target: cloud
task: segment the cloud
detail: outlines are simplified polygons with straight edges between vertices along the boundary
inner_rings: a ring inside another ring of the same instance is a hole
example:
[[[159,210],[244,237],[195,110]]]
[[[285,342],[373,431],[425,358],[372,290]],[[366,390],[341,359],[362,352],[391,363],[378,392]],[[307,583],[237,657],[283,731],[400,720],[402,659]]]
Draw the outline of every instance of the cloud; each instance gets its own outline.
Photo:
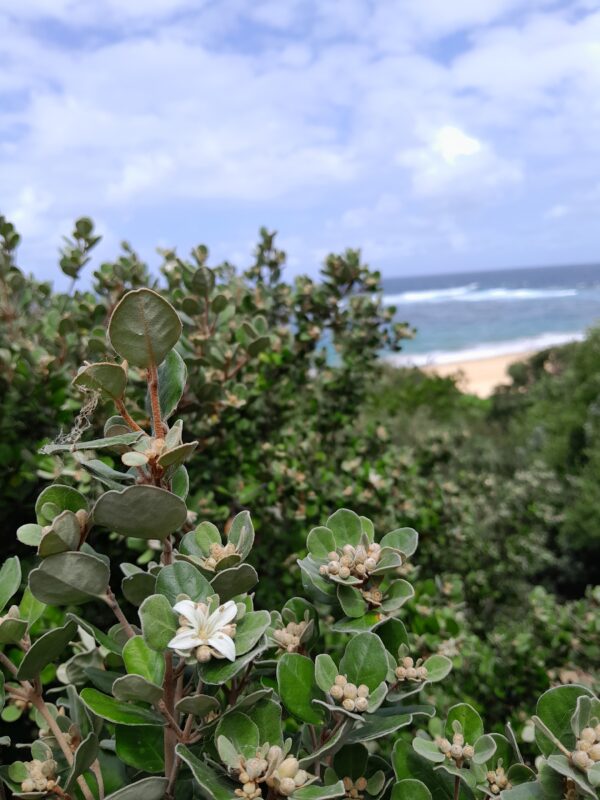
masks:
[[[30,236],[55,248],[63,221],[85,212],[100,216],[108,229],[139,236],[146,251],[156,239],[174,240],[187,230],[182,220],[200,219],[208,234],[230,238],[230,251],[245,252],[253,226],[276,223],[287,235],[296,258],[347,242],[364,243],[392,270],[416,252],[436,264],[449,248],[465,253],[494,241],[497,251],[523,264],[532,237],[516,233],[524,224],[549,226],[548,203],[575,209],[569,216],[577,220],[580,206],[570,200],[599,183],[600,111],[600,11],[542,0],[335,0],[245,3],[240,0],[149,0],[145,2],[38,0],[10,6],[0,0],[0,21],[6,33],[0,42],[0,182],[4,202]]]

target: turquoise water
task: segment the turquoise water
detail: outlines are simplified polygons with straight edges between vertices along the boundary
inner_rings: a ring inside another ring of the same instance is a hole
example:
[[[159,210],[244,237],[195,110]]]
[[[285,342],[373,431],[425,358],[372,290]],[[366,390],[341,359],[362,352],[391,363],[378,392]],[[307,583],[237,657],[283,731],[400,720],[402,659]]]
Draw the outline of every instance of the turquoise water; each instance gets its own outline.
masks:
[[[418,330],[415,339],[407,342],[397,360],[401,363],[451,362],[533,350],[581,338],[588,327],[600,322],[600,265],[524,269],[384,279],[385,302],[397,308],[396,319],[408,322]]]

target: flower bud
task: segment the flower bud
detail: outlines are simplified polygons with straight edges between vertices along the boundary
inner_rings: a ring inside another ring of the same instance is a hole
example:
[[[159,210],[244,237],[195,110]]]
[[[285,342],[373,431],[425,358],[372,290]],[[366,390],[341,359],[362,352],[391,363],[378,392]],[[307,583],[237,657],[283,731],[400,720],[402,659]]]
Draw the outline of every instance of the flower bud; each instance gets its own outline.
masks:
[[[326,565],[321,565],[319,568],[319,574],[323,576],[327,576],[329,573],[328,566]]]
[[[589,757],[588,754],[582,751],[576,751],[571,754],[571,760],[574,766],[578,767],[580,769],[585,770],[594,763],[592,761]]]
[[[588,741],[591,743],[594,743],[596,739],[596,733],[594,729],[595,728],[587,727],[581,731],[580,738],[581,740]]]
[[[287,777],[281,780],[278,789],[279,793],[285,796],[290,796],[297,788],[293,778]]]
[[[474,754],[474,750],[473,746],[469,745],[465,745],[463,748],[463,757],[467,759],[469,759],[473,758]]]
[[[254,782],[248,782],[243,785],[243,790],[245,794],[249,795],[253,795],[256,790],[256,786]]]
[[[198,662],[203,663],[208,662],[211,658],[211,653],[210,648],[206,645],[202,645],[196,649],[196,658]]]
[[[408,667],[406,670],[406,677],[410,680],[416,680],[417,678],[417,672],[416,668],[412,667]]]
[[[365,791],[367,787],[367,780],[363,775],[356,780],[354,785],[357,790],[358,788],[358,791]]]
[[[344,690],[342,686],[335,684],[330,688],[330,694],[334,700],[339,700],[343,699],[344,695]]]
[[[344,687],[343,691],[346,698],[355,699],[357,696],[357,686],[352,683],[347,683]]]
[[[346,710],[351,712],[355,710],[355,702],[353,699],[349,698],[345,698],[342,703],[343,708]]]
[[[407,656],[402,659],[402,665],[407,668],[415,667],[414,666],[414,661],[412,657],[408,656]]]
[[[26,779],[26,780],[22,782],[21,787],[22,792],[26,793],[35,791],[35,785],[34,781],[30,779]]]
[[[329,574],[338,574],[340,570],[340,566],[338,561],[331,561],[328,565],[328,570]]]
[[[450,753],[452,746],[447,738],[441,738],[438,743],[439,750],[445,754]]]
[[[403,680],[407,678],[406,677],[407,672],[406,668],[402,666],[398,666],[395,671],[396,676],[399,680]]]
[[[463,754],[463,750],[462,745],[458,744],[453,744],[451,747],[450,754],[454,759],[458,759],[462,758]]]
[[[299,761],[294,757],[288,757],[282,762],[278,768],[278,773],[280,778],[289,777],[294,777],[298,771],[299,767]]]
[[[368,707],[368,699],[365,697],[358,697],[355,701],[355,707],[356,711],[361,712],[361,713],[366,711]]]
[[[327,554],[327,558],[331,561],[339,561],[340,557],[338,553],[336,551],[332,551]]]
[[[239,777],[239,781],[243,784],[247,784],[250,780],[250,776],[248,774],[244,769],[243,771],[241,771],[238,777]]]
[[[369,693],[369,689],[367,685],[363,684],[360,684],[357,689],[357,693],[359,697],[368,697]]]
[[[453,738],[453,744],[464,745],[464,735],[461,733],[456,732],[458,733],[454,733]]]
[[[335,679],[335,684],[342,687],[346,685],[348,681],[347,682],[347,677],[344,675],[338,674]]]
[[[294,778],[294,782],[297,787],[303,786],[309,778],[308,774],[304,769],[299,769]]]
[[[354,556],[355,550],[353,546],[349,544],[347,544],[343,546],[342,551],[345,555],[352,556]]]
[[[346,791],[349,792],[354,786],[354,784],[352,780],[349,776],[345,776],[343,779],[343,784]]]
[[[245,771],[249,777],[250,780],[253,780],[260,776],[267,768],[267,763],[265,759],[257,758],[252,758],[245,762]]]
[[[346,566],[341,566],[339,570],[339,577],[343,579],[347,579],[350,575],[350,569]]]
[[[600,742],[592,746],[588,752],[588,756],[595,762],[600,762]]]
[[[367,571],[371,571],[376,568],[377,564],[377,562],[373,557],[369,557],[365,560],[364,565]]]

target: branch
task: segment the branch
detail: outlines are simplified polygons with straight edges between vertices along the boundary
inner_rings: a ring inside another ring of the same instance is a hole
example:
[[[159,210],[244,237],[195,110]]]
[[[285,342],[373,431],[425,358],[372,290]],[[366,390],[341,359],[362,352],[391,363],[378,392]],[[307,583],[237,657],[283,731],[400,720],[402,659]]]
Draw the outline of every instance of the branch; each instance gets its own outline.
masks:
[[[152,415],[152,424],[154,436],[158,438],[163,436],[163,426],[161,416],[159,397],[159,387],[157,366],[154,363],[147,371],[147,377]]]
[[[0,662],[13,676],[17,676],[17,668],[7,657],[4,652],[0,651]]]
[[[122,400],[116,398],[115,404],[120,414],[128,426],[134,431],[143,432],[143,430],[133,419],[129,414]]]
[[[106,594],[103,599],[111,609],[127,634],[128,638],[135,636],[135,632],[123,612],[111,588],[108,586]]]

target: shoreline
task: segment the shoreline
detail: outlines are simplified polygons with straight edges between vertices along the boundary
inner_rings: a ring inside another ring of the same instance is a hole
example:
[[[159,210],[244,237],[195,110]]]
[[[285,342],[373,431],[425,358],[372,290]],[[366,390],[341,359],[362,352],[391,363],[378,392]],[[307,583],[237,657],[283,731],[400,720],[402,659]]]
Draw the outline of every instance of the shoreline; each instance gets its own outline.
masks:
[[[443,377],[459,375],[458,386],[463,392],[470,393],[482,398],[488,398],[497,386],[511,383],[507,371],[508,367],[515,363],[526,360],[540,350],[528,350],[523,352],[465,360],[457,360],[452,362],[435,364],[435,363],[422,365],[418,367],[428,374]]]

